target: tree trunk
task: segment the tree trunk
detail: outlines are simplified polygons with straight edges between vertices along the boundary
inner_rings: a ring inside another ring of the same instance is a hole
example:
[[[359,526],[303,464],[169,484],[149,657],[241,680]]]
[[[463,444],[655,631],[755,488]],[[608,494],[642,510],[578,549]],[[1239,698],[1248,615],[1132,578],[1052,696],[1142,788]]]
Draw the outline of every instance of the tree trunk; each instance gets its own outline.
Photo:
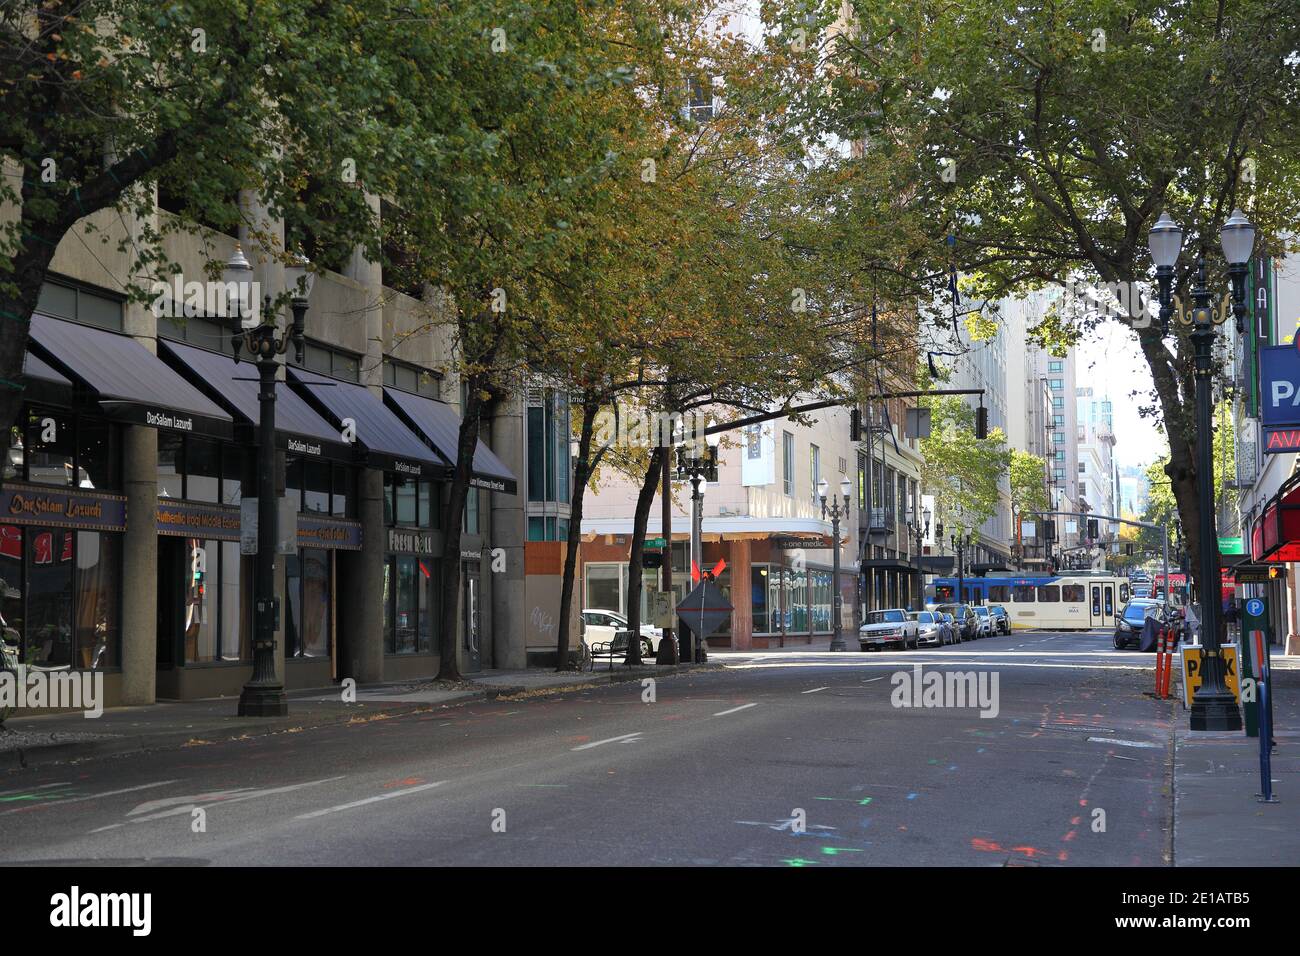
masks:
[[[642,663],[640,652],[640,601],[642,589],[642,557],[648,519],[661,473],[661,463],[665,448],[657,445],[653,450],[645,477],[637,499],[629,563],[628,617],[630,636],[626,663],[635,666]]]
[[[441,626],[439,636],[440,665],[437,680],[460,680],[457,639],[460,602],[460,546],[465,505],[472,475],[473,458],[478,442],[483,401],[481,396],[486,387],[486,373],[475,373],[467,378],[466,398],[458,435],[457,458],[443,520],[444,546],[442,566]]]
[[[565,671],[568,665],[568,637],[571,615],[571,608],[576,572],[576,563],[581,541],[581,523],[586,487],[595,463],[589,460],[595,419],[600,406],[588,392],[583,398],[578,453],[574,468],[573,491],[570,506],[570,519],[566,553],[563,573],[557,642],[557,671]]]

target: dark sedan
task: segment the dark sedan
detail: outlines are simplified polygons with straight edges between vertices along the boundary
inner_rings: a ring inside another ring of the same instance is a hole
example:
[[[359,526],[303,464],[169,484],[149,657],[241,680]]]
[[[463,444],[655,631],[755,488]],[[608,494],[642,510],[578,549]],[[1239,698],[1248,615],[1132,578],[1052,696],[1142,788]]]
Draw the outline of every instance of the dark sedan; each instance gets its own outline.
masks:
[[[970,605],[962,604],[941,604],[934,609],[938,612],[952,614],[957,624],[960,639],[964,641],[975,640],[978,635],[979,625],[979,619]]]
[[[1133,599],[1126,604],[1117,618],[1114,634],[1114,647],[1121,650],[1129,646],[1140,648],[1142,634],[1147,618],[1154,616],[1159,620],[1162,613],[1161,602],[1149,599]]]

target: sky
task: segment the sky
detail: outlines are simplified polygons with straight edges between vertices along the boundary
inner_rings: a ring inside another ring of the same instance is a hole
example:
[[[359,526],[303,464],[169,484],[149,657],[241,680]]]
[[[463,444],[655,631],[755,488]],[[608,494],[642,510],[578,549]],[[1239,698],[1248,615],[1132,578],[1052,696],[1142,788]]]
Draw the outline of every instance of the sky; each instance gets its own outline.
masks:
[[[1116,439],[1114,454],[1120,466],[1144,465],[1154,460],[1164,449],[1164,438],[1156,429],[1156,418],[1140,418],[1138,408],[1149,401],[1145,396],[1152,386],[1151,376],[1138,344],[1136,333],[1118,321],[1106,320],[1085,336],[1076,353],[1076,385],[1080,387],[1092,386],[1097,394],[1108,395],[1112,403],[1113,422]],[[1135,389],[1141,391],[1141,397],[1130,397],[1129,393]]]

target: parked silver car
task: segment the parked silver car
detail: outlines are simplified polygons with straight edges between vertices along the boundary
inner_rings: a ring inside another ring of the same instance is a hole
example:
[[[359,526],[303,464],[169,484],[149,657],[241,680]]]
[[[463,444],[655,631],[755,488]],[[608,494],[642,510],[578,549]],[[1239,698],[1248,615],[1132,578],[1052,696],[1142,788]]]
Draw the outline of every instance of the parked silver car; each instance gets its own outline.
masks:
[[[917,646],[936,646],[940,647],[951,642],[951,627],[940,612],[931,611],[909,612],[910,619],[916,622],[918,627]]]
[[[917,621],[909,617],[909,612],[903,609],[885,609],[868,612],[866,620],[859,630],[859,641],[861,650],[866,650],[873,646],[883,647],[889,645],[904,649],[917,646],[919,627]]]

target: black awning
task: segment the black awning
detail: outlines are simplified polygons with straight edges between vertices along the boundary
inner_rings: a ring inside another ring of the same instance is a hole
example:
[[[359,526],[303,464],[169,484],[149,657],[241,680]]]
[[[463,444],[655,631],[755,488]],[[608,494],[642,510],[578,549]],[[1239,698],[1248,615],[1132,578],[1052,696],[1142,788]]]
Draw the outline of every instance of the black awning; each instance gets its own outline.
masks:
[[[919,559],[921,570],[926,574],[949,575],[955,572],[955,558],[950,556],[922,555]]]
[[[297,367],[288,367],[288,380],[298,386],[308,403],[327,418],[332,426],[341,430],[345,420],[350,419],[355,425],[356,444],[365,449],[366,465],[412,477],[437,478],[445,477],[451,465],[430,449],[381,400],[364,386],[326,377]]]
[[[23,374],[26,378],[68,387],[72,387],[72,382],[40,358],[32,354],[30,350],[24,354]]]
[[[213,399],[244,421],[256,425],[260,417],[258,372],[256,364],[248,361],[236,363],[230,355],[166,340],[160,340],[160,355]],[[350,463],[355,457],[353,448],[343,441],[339,433],[289,386],[276,388],[275,412],[277,444],[292,453]]]
[[[460,419],[454,410],[444,403],[393,388],[384,388],[385,401],[405,423],[419,434],[452,466],[456,462],[459,439]],[[474,453],[471,484],[511,494],[517,494],[517,480],[506,465],[480,439]]]
[[[914,573],[918,570],[916,566],[906,560],[895,558],[875,558],[862,560],[860,567],[863,572],[876,571],[894,571],[904,573]]]
[[[148,426],[226,438],[232,434],[233,417],[202,394],[175,371],[129,336],[33,313],[30,330],[32,351],[56,370],[88,389],[110,417]]]

